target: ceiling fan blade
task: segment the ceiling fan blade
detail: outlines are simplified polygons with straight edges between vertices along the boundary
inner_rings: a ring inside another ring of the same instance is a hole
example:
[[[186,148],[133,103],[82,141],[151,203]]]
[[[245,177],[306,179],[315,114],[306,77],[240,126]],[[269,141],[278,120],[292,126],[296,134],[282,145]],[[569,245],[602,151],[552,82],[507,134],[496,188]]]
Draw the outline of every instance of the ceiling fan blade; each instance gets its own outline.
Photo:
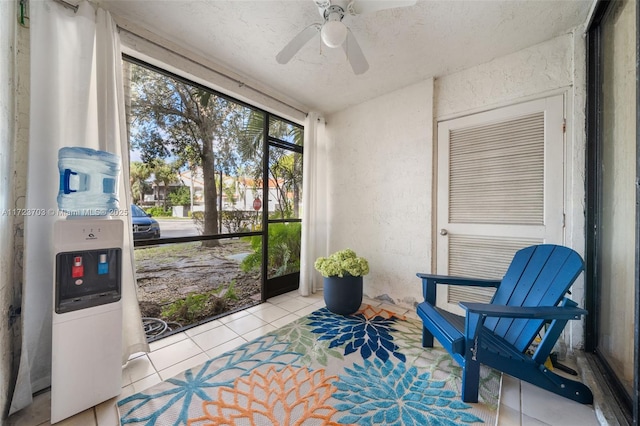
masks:
[[[323,16],[323,11],[329,7],[331,6],[331,4],[330,0],[313,0],[316,5],[319,9],[321,13],[321,16]]]
[[[354,36],[350,30],[348,30],[347,37],[345,43],[343,43],[343,48],[346,54],[354,73],[357,75],[361,74],[365,72],[369,69],[369,65],[357,41]]]
[[[412,6],[416,4],[417,0],[355,0],[349,4],[349,11],[353,14],[373,13],[381,10],[395,8]]]
[[[289,62],[296,53],[319,32],[321,28],[321,24],[312,24],[305,28],[290,41],[276,56],[277,63],[284,64]]]

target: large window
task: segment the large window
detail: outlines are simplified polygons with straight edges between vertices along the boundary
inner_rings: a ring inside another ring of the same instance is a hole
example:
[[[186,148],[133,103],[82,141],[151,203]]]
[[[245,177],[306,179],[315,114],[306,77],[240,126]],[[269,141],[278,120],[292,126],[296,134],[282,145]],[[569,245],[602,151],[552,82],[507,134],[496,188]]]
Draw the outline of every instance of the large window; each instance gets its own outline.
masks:
[[[251,231],[259,224],[254,201],[262,197],[263,129],[256,129],[254,122],[264,120],[264,113],[223,96],[201,86],[135,63],[128,63],[130,82],[128,105],[130,113],[131,177],[133,202],[158,218],[173,218],[174,222],[163,227],[160,238],[172,238],[196,235],[215,235]],[[216,239],[211,239],[206,245],[216,245]]]
[[[630,0],[599,3],[589,30],[589,103],[588,116],[589,144],[587,154],[588,169],[587,178],[587,266],[589,322],[586,341],[587,350],[595,353],[596,366],[607,380],[601,382],[609,388],[603,393],[613,396],[626,421],[637,424],[640,408],[638,396],[638,365],[639,359],[638,338],[639,246],[638,173],[640,164],[638,146],[637,79],[638,7],[637,2]]]
[[[301,236],[303,127],[185,79],[126,56],[125,61],[125,88],[130,148],[130,179],[133,202],[131,206],[139,292],[143,316],[158,317],[179,328],[237,309],[298,286]],[[278,283],[271,285],[270,278],[280,278]]]

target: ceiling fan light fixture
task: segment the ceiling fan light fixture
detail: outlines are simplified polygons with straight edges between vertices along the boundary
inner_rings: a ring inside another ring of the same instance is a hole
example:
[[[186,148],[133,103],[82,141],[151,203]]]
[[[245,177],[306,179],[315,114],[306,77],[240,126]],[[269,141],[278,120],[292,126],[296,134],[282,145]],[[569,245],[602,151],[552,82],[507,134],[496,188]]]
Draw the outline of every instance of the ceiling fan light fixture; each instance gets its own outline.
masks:
[[[321,32],[321,38],[324,44],[331,48],[336,48],[342,46],[347,36],[348,31],[346,26],[340,21],[326,21],[322,27]]]

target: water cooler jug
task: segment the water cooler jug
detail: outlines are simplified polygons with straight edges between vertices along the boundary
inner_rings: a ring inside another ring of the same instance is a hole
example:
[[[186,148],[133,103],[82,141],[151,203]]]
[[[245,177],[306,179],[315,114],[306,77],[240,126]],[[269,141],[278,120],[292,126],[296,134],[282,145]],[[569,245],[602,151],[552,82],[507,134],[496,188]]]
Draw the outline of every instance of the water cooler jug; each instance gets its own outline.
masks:
[[[65,147],[58,150],[58,165],[60,176],[60,183],[57,201],[60,210],[72,215],[90,216],[106,216],[111,212],[118,209],[118,196],[117,192],[120,169],[120,157],[114,154],[82,147]]]
[[[83,184],[59,197],[59,208],[70,215],[54,223],[53,238],[55,251],[52,332],[51,423],[55,423],[101,403],[120,394],[122,367],[122,311],[121,292],[122,254],[124,223],[121,219],[99,214],[117,207],[117,197],[114,193],[117,181],[117,171],[88,167],[80,173],[72,158],[66,158],[60,170],[62,193],[71,173],[84,174]]]

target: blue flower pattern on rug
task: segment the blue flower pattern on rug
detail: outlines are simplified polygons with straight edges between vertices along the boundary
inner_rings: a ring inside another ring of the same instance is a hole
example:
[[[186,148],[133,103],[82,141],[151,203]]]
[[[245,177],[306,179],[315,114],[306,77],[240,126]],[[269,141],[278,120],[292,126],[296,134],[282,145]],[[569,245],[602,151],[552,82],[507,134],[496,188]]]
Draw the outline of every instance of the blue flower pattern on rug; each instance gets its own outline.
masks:
[[[398,351],[399,347],[393,342],[392,332],[397,331],[392,327],[397,320],[395,317],[385,318],[378,316],[371,319],[360,313],[347,316],[336,315],[324,308],[309,315],[309,326],[312,327],[312,332],[320,335],[318,340],[331,340],[329,348],[340,347],[344,346],[344,356],[348,355],[359,350],[363,359],[369,359],[373,354],[384,362],[392,355],[401,361],[405,362],[407,357]]]
[[[373,362],[365,360],[363,365],[355,365],[344,370],[349,375],[341,375],[339,380],[333,383],[339,391],[332,396],[343,402],[336,405],[337,410],[348,413],[337,421],[346,424],[369,425],[383,424],[396,426],[415,425],[434,425],[453,426],[462,423],[483,422],[480,418],[463,410],[469,410],[471,406],[460,401],[456,392],[444,389],[445,382],[431,380],[429,371],[418,375],[418,371],[414,366],[407,369],[405,363],[394,364],[392,360],[382,361],[374,358]]]

